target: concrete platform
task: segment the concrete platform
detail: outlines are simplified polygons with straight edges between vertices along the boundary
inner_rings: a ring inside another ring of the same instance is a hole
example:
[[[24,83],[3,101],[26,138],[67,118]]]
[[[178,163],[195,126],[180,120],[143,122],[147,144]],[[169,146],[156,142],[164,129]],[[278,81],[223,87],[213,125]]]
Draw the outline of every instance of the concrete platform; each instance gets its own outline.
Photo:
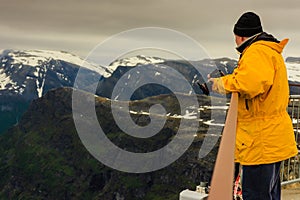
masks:
[[[292,186],[294,187],[283,188],[282,191],[282,200],[300,200],[300,187],[299,185],[296,187]],[[196,199],[199,200],[206,199],[207,197],[207,195],[204,195],[197,192],[188,190],[185,190],[180,193],[180,200],[192,200]]]
[[[300,200],[300,187],[295,187],[297,188],[290,188],[282,189],[282,200]]]

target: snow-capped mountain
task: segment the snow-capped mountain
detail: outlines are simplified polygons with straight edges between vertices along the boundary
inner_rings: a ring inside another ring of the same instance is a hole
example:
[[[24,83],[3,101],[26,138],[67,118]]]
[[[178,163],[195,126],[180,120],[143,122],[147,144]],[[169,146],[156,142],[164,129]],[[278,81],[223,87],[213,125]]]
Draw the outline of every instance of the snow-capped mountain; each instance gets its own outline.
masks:
[[[0,132],[1,132],[17,122],[32,100],[40,97],[46,93],[50,89],[61,87],[73,87],[75,78],[80,67],[84,68],[84,72],[87,76],[92,77],[103,73],[107,73],[103,67],[88,63],[76,56],[66,52],[34,50],[21,51],[9,50],[4,50],[0,56],[0,125],[1,123]],[[95,80],[85,80],[88,81],[97,81]]]
[[[29,100],[40,97],[52,88],[67,86],[72,87],[79,67],[84,67],[87,73],[95,73],[105,78],[100,82],[97,92],[100,96],[110,97],[111,91],[115,84],[122,75],[134,67],[142,65],[152,65],[155,70],[155,75],[162,79],[167,78],[162,70],[166,65],[175,69],[185,76],[186,79],[190,81],[191,85],[196,85],[195,82],[202,79],[201,74],[191,65],[199,66],[203,69],[202,72],[208,74],[216,67],[225,74],[231,73],[237,62],[228,58],[216,59],[211,59],[187,62],[178,60],[169,60],[141,55],[117,60],[105,67],[89,63],[78,57],[69,53],[65,52],[38,50],[27,50],[23,51],[5,50],[0,55],[0,95],[22,95],[22,98]],[[288,72],[289,81],[295,83],[300,83],[300,59],[289,57],[286,61]],[[148,94],[141,97],[150,96],[156,94]],[[198,91],[198,85],[194,90]],[[181,81],[177,80],[179,84]]]
[[[79,67],[85,68],[87,74],[96,73],[104,78],[99,84],[99,88],[96,93],[101,96],[110,97],[111,89],[122,75],[134,67],[142,65],[152,65],[156,70],[155,75],[162,79],[166,78],[162,70],[166,65],[174,68],[185,76],[198,91],[199,87],[194,83],[202,77],[192,65],[200,65],[207,74],[213,70],[213,66],[220,66],[225,73],[230,73],[227,71],[232,71],[232,63],[228,65],[226,64],[233,61],[228,59],[216,60],[205,60],[198,62],[189,63],[185,61],[168,60],[155,57],[144,56],[142,55],[116,60],[108,66],[103,67],[96,64],[92,64],[72,54],[65,52],[38,50],[26,50],[22,51],[6,50],[0,55],[0,95],[8,94],[11,95],[22,95],[22,98],[29,100],[40,97],[51,88],[67,86],[72,87],[78,71]],[[157,94],[155,91],[153,94],[143,95],[140,98]],[[227,69],[229,65],[230,70]],[[92,83],[94,80],[90,80]]]
[[[26,51],[20,51],[6,50],[1,54],[0,61],[0,95],[7,93],[11,95],[23,95],[24,98],[29,99],[41,97],[48,89],[65,86],[72,86],[78,70],[80,66],[86,68],[88,73],[94,73],[103,74],[106,70],[104,68],[86,62],[82,59],[74,55],[64,52],[34,50]]]
[[[183,91],[187,94],[192,93],[192,90],[198,94],[202,94],[203,92],[196,83],[198,81],[203,84],[205,79],[202,75],[203,73],[205,78],[205,76],[213,71],[217,68],[226,74],[231,73],[236,65],[236,61],[227,58],[217,59],[208,59],[197,61],[174,60],[170,60],[153,57],[139,56],[121,59],[114,62],[110,65],[111,75],[100,81],[97,93],[100,96],[111,98],[112,92],[115,86],[120,79],[126,73],[126,80],[121,87],[120,91],[125,91],[129,86],[136,89],[131,98],[133,100],[141,99],[146,97],[159,95],[162,94],[169,94],[170,90],[166,87],[171,85],[176,87],[179,91]],[[145,85],[139,88],[139,84],[144,81],[145,82],[158,82],[161,84],[151,84]],[[131,73],[131,69],[139,66],[143,66],[150,70],[143,71],[141,68],[135,70]],[[176,75],[175,70],[183,76]],[[188,83],[189,87],[186,87],[186,80]]]

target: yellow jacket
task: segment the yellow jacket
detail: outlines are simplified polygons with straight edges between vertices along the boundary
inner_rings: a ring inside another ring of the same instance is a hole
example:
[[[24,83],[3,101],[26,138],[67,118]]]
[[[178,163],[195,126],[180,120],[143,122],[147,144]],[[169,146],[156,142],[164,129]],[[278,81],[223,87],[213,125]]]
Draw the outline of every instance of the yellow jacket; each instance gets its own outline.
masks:
[[[244,50],[236,68],[232,74],[214,80],[214,89],[225,93],[235,92],[239,92],[236,144],[235,157],[236,161],[244,165],[268,164],[284,160],[297,154],[298,152],[296,145],[294,133],[291,120],[286,110],[289,99],[289,89],[286,68],[281,53],[288,40],[287,38],[279,43],[267,41],[256,41]]]

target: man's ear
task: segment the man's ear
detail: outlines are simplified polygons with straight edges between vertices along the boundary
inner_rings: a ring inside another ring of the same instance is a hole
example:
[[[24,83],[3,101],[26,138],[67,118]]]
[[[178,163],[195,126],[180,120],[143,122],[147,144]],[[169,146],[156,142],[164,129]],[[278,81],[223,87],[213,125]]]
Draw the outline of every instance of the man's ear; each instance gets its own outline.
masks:
[[[243,42],[249,38],[247,37],[241,37],[242,41]]]

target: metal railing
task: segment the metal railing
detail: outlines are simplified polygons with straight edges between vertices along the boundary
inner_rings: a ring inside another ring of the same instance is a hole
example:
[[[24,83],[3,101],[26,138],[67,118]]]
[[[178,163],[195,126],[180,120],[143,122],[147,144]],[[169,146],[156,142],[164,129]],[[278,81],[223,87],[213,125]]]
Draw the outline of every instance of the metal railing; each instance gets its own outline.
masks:
[[[299,144],[300,140],[299,134],[300,130],[300,95],[291,95],[289,104],[288,108],[288,112],[292,120],[294,129],[296,144],[297,142],[298,151],[298,155],[289,159],[282,161],[281,170],[281,186],[286,185],[298,182],[300,182],[300,142]]]

